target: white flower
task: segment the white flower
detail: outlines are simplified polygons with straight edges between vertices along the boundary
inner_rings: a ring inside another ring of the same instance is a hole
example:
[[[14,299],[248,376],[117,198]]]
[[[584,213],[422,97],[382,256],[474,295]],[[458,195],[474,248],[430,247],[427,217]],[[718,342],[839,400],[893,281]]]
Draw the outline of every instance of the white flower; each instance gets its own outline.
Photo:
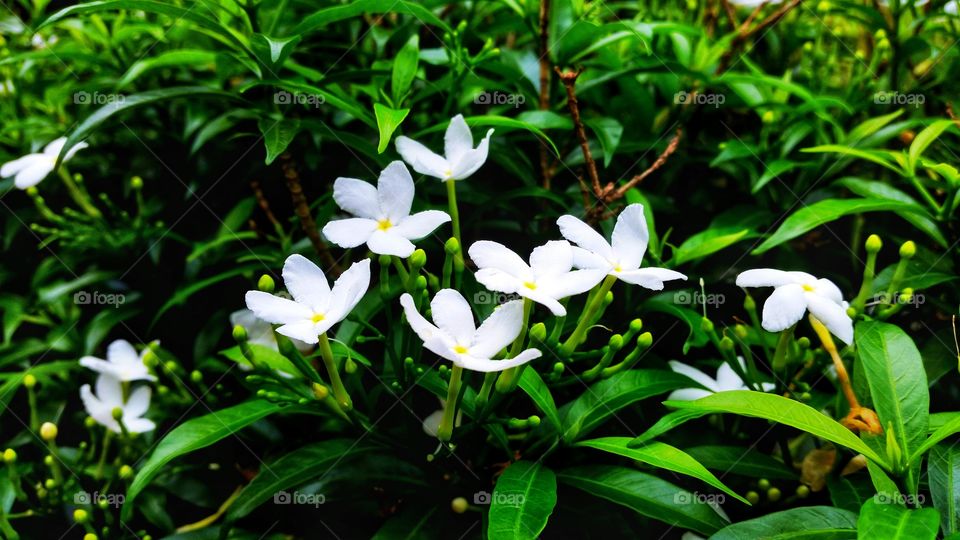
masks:
[[[278,346],[272,326],[267,322],[259,318],[250,309],[241,309],[230,314],[229,319],[231,327],[240,326],[246,331],[248,343],[264,346],[273,350],[278,350]],[[310,345],[299,340],[291,338],[291,341],[297,349],[304,353],[314,348]],[[241,368],[249,369],[251,367],[246,364],[240,364]]]
[[[147,352],[146,347],[139,355],[131,344],[125,340],[116,340],[108,346],[105,360],[91,356],[85,356],[80,359],[80,364],[87,368],[112,377],[122,382],[140,380],[156,381],[156,377],[150,374],[148,369],[142,360]]]
[[[468,253],[479,269],[475,274],[476,280],[490,290],[509,294],[514,293],[546,306],[554,315],[563,316],[567,313],[558,300],[587,291],[599,283],[605,275],[605,271],[597,269],[573,270],[573,247],[567,241],[551,241],[534,249],[530,257],[529,265],[518,255],[501,244],[490,241],[478,241],[469,248]]]
[[[422,144],[404,136],[397,137],[395,145],[399,154],[416,172],[445,180],[459,180],[467,178],[479,169],[487,159],[490,138],[495,129],[490,129],[477,147],[473,148],[473,136],[462,115],[459,114],[451,119],[444,136],[444,156],[437,155]]]
[[[123,389],[121,381],[110,375],[102,374],[96,380],[96,395],[92,394],[90,384],[83,385],[81,389],[81,399],[88,414],[100,424],[117,433],[121,432],[120,425],[113,416],[113,410],[118,407],[122,409],[123,413],[121,420],[125,428],[131,433],[140,433],[153,430],[156,426],[151,420],[141,417],[148,411],[151,395],[151,389],[147,386],[141,386],[133,390],[125,403],[123,397]]]
[[[685,275],[672,270],[661,268],[640,268],[641,262],[647,248],[649,235],[642,204],[633,204],[626,207],[619,215],[612,234],[612,243],[608,243],[601,234],[579,219],[571,215],[563,215],[557,220],[562,236],[579,247],[574,248],[574,265],[579,268],[602,269],[606,273],[628,283],[639,285],[652,290],[663,290],[665,280],[686,279]]]
[[[541,351],[534,349],[526,349],[513,358],[502,360],[491,359],[514,341],[521,331],[523,306],[521,301],[515,300],[501,305],[477,328],[474,323],[473,313],[468,303],[460,293],[452,289],[443,289],[436,294],[431,302],[431,315],[436,324],[432,324],[418,312],[411,295],[404,293],[400,298],[409,325],[421,339],[427,349],[465,369],[482,372],[495,372],[521,365],[541,356]]]
[[[0,177],[6,178],[15,175],[15,186],[20,189],[25,189],[35,186],[53,171],[57,159],[66,141],[66,137],[61,137],[47,144],[42,153],[33,153],[5,163],[0,168]],[[64,164],[71,159],[76,152],[88,146],[84,141],[73,146],[66,154],[63,160]]]
[[[293,299],[291,300],[260,291],[247,291],[245,298],[247,306],[259,318],[271,323],[283,325],[276,329],[281,334],[311,344],[318,343],[320,335],[345,318],[361,299],[369,287],[370,277],[370,260],[366,259],[355,263],[338,278],[331,289],[323,272],[319,267],[301,255],[295,254],[286,259],[282,273],[284,282]]]
[[[341,208],[357,217],[330,222],[323,229],[324,236],[330,241],[344,248],[356,247],[365,243],[373,253],[409,257],[417,247],[410,241],[425,237],[442,224],[452,219],[445,211],[429,210],[410,215],[414,194],[414,183],[405,165],[400,161],[393,161],[380,174],[377,187],[361,180],[349,178],[338,178],[334,185],[334,199]]]
[[[819,279],[807,273],[794,271],[789,272],[773,269],[752,269],[739,274],[735,283],[741,287],[775,287],[774,291],[768,298],[763,306],[762,327],[768,331],[778,332],[791,327],[799,321],[807,310],[822,323],[833,334],[845,343],[850,344],[853,340],[853,323],[847,312],[848,304],[843,300],[841,291],[834,283],[826,279]]]
[[[738,390],[751,390],[730,366],[726,361],[718,368],[716,380],[710,377],[700,370],[688,365],[675,361],[670,361],[669,365],[673,371],[686,376],[707,388],[688,388],[675,390],[668,396],[668,400],[691,401],[719,392]],[[764,392],[769,392],[775,388],[774,384],[765,382],[760,384]],[[746,371],[746,366],[743,357],[737,357],[742,370]]]

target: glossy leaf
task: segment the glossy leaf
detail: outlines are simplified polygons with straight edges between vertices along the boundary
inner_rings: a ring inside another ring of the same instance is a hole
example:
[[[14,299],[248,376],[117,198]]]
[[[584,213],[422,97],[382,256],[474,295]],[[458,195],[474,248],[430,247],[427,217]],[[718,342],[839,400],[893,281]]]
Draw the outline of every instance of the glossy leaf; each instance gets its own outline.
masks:
[[[933,508],[926,508],[915,510],[909,510],[896,502],[880,501],[876,497],[869,500],[863,505],[857,522],[858,538],[864,540],[872,539],[897,540],[934,540],[937,536],[939,517],[937,510]]]
[[[281,154],[283,153],[295,137],[300,127],[299,120],[282,118],[277,119],[271,118],[263,118],[258,121],[258,127],[262,135],[266,150],[265,164],[269,165]]]
[[[519,386],[533,401],[551,424],[557,429],[561,429],[561,420],[553,397],[549,389],[540,376],[534,369],[524,369],[519,382]]]
[[[771,513],[761,517],[731,524],[709,538],[713,540],[736,540],[753,539],[776,540],[798,539],[811,540],[836,540],[857,538],[857,514],[849,511],[827,506],[813,506],[811,507],[802,507]]]
[[[511,539],[537,539],[545,526],[557,502],[556,485],[556,477],[553,471],[538,463],[526,461],[519,461],[509,465],[497,481],[490,502],[487,529],[487,536],[490,540]]]
[[[410,109],[393,109],[378,103],[374,107],[379,133],[378,153],[383,153],[386,149],[394,132],[406,117]]]

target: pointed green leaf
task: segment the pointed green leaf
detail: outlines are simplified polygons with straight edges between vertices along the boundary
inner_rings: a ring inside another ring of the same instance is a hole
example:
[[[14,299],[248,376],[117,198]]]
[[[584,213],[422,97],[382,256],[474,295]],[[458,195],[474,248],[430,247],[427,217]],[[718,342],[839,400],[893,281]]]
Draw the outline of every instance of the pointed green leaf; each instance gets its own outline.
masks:
[[[945,536],[960,531],[960,450],[953,445],[940,444],[931,449],[928,459],[928,472],[929,486],[934,506],[939,510],[941,517],[941,527]]]
[[[895,501],[890,501],[878,496],[869,500],[863,505],[857,522],[858,538],[864,540],[880,539],[889,540],[934,540],[937,536],[939,517],[937,510],[933,508],[927,508],[915,510],[908,510]]]
[[[378,103],[374,107],[379,133],[378,153],[383,153],[386,149],[394,132],[406,117],[410,109],[393,109]]]
[[[557,502],[555,474],[550,469],[537,463],[526,461],[518,461],[508,466],[497,481],[490,502],[487,530],[487,536],[489,540],[512,539],[537,539],[545,526]]]
[[[711,536],[711,540],[741,540],[752,539],[775,540],[836,540],[857,538],[857,514],[849,511],[827,506],[811,506],[771,513],[761,517],[740,522],[728,526]]]
[[[532,369],[524,369],[519,382],[519,386],[533,401],[551,424],[557,429],[561,429],[561,420],[551,392],[538,373]]]
[[[270,165],[279,155],[283,153],[295,137],[300,127],[298,119],[290,119],[282,118],[278,119],[270,118],[261,118],[258,122],[258,127],[262,134],[266,150],[265,164]]]
[[[928,126],[916,135],[909,148],[908,153],[908,170],[913,174],[916,170],[916,166],[921,156],[924,152],[935,140],[941,136],[943,132],[954,124],[953,120],[948,119],[937,121]]]
[[[418,37],[415,33],[405,45],[399,51],[393,61],[393,65],[391,81],[391,89],[394,105],[400,105],[409,90],[417,72],[419,56],[419,41]]]

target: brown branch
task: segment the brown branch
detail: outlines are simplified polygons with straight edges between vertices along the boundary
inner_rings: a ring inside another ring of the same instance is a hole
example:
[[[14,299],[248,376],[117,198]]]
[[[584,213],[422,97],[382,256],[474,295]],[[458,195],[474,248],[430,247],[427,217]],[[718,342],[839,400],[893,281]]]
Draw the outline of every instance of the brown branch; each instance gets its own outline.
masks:
[[[582,72],[582,68],[575,72],[571,71],[563,71],[555,67],[555,71],[558,75],[566,90],[567,96],[567,102],[574,124],[577,137],[578,138],[592,188],[595,194],[599,195],[602,191],[596,164],[591,153],[583,122],[581,120],[578,102],[575,91],[575,86],[576,80]]]
[[[736,29],[739,25],[736,15],[735,10],[731,3],[727,0],[721,0],[721,4],[728,18],[732,28]]]
[[[651,166],[639,174],[636,175],[625,184],[616,190],[610,200],[615,200],[623,197],[629,189],[633,188],[654,172],[664,165],[669,157],[676,151],[683,132],[682,128],[678,127],[674,136],[668,144],[666,148],[658,157]]]
[[[249,184],[255,196],[258,205],[265,214],[268,219],[274,226],[277,230],[283,230],[281,225],[273,213],[261,187],[259,179],[254,178],[250,180]]]
[[[793,9],[799,5],[803,0],[792,0],[783,4],[775,11],[751,28],[750,26],[766,4],[766,2],[757,7],[744,22],[738,30],[738,34],[733,40],[730,47],[722,57],[714,74],[719,75],[725,72],[729,67],[733,57],[743,44],[753,36],[775,24]]]
[[[285,152],[280,155],[281,166],[296,214],[304,231],[329,272],[337,276],[342,272],[325,243],[321,238],[315,222],[312,216],[301,185],[299,174],[290,152]]]
[[[539,110],[548,110],[550,99],[549,93],[550,79],[550,68],[549,51],[548,28],[550,4],[550,0],[541,0],[539,16],[539,38],[540,42],[539,73]],[[539,150],[540,164],[543,189],[550,190],[552,174],[549,166],[549,155],[546,146],[541,143]]]

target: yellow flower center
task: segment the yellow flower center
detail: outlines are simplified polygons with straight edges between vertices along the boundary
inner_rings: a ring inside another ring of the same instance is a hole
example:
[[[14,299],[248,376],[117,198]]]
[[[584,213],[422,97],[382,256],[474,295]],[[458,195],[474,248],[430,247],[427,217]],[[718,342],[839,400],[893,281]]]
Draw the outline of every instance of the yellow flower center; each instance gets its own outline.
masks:
[[[812,292],[814,291],[814,287],[813,286],[804,284],[805,285],[802,285],[803,290],[807,292]]]
[[[615,265],[613,270],[616,272],[622,272],[622,267],[618,264],[619,265]]]
[[[311,320],[313,323],[317,323],[322,321],[326,318],[323,314],[317,313],[312,316]]]
[[[531,290],[535,290],[537,287],[536,283],[532,282],[524,282],[523,285],[527,288]]]
[[[377,228],[382,231],[386,231],[392,227],[393,225],[389,219],[388,218],[384,218],[384,219],[378,221],[378,223]]]
[[[453,173],[451,169],[446,169],[448,170],[444,171],[444,176],[448,179],[450,179],[451,178]]]
[[[461,345],[456,345],[453,349],[456,353],[461,354],[465,354],[468,350],[467,348]]]

